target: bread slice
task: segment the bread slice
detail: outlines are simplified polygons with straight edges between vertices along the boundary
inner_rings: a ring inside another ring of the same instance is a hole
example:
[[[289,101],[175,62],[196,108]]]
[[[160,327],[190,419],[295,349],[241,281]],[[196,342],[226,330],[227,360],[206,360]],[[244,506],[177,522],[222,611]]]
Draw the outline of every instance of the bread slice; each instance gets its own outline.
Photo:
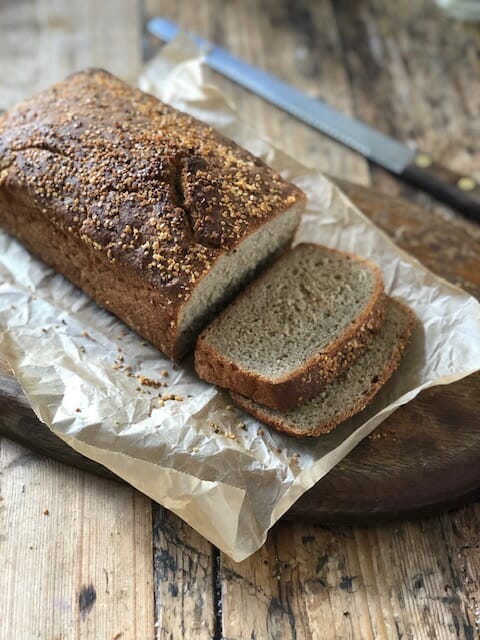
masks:
[[[364,409],[390,377],[398,365],[409,341],[415,325],[415,316],[407,306],[389,297],[385,325],[365,351],[345,373],[326,387],[315,397],[295,409],[284,412],[270,409],[240,395],[233,393],[231,395],[235,403],[260,420],[280,431],[294,436],[305,437],[318,436],[327,433],[343,421]]]
[[[301,244],[284,254],[242,293],[201,334],[195,349],[195,368],[200,377],[272,408],[289,409],[316,395],[320,389],[344,371],[367,346],[384,321],[385,305],[382,276],[378,267],[369,260],[314,244]]]

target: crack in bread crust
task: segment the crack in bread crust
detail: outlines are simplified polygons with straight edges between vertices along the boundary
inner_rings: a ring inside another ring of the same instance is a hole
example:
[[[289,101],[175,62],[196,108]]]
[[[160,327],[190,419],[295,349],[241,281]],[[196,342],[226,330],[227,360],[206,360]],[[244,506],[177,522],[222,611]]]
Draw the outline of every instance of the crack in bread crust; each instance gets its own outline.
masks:
[[[51,255],[50,248],[37,246],[38,238],[28,238],[9,217],[9,210],[17,210],[40,226],[42,243],[47,245],[53,228],[62,233],[74,253],[76,248],[85,258],[84,269],[102,264],[106,273],[129,273],[129,282],[144,283],[146,309],[124,309],[129,293],[121,300],[99,301],[140,331],[171,358],[181,359],[193,344],[181,343],[180,322],[199,285],[225,255],[233,254],[244,241],[293,208],[302,209],[306,195],[258,159],[205,124],[128,85],[103,70],[92,69],[77,73],[0,115],[0,223],[19,237],[41,257],[83,288],[82,280],[71,273],[70,256],[62,252],[62,242],[56,248],[58,256]],[[168,327],[159,332],[156,326],[168,318]]]
[[[250,154],[216,132],[212,128],[140,91],[131,88],[120,80],[101,70],[90,70],[77,74],[26,101],[0,117],[0,158],[14,170],[17,181],[29,190],[32,202],[47,210],[54,203],[65,222],[65,228],[76,231],[82,224],[85,230],[81,240],[106,253],[108,260],[125,264],[138,271],[145,269],[144,277],[157,286],[176,287],[178,296],[186,300],[198,280],[224,251],[233,250],[240,239],[261,227],[263,223],[304,198],[302,192]]]

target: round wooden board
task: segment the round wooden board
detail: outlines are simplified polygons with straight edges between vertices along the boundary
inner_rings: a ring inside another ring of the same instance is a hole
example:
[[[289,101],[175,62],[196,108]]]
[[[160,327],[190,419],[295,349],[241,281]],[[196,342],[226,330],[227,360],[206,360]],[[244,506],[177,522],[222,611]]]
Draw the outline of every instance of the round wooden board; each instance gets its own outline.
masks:
[[[454,506],[480,496],[480,375],[476,374],[456,383],[423,392],[417,399],[396,412],[334,469],[292,507],[285,517],[291,520],[307,520],[325,523],[356,523],[416,514],[423,514]],[[342,181],[341,186],[371,219],[393,237],[399,245],[414,255],[435,272],[480,297],[480,251],[478,243],[468,231],[468,224],[455,226],[409,203]],[[0,433],[36,451],[101,475],[112,476],[105,468],[83,457],[67,446],[34,416],[18,384],[6,366],[0,363]]]

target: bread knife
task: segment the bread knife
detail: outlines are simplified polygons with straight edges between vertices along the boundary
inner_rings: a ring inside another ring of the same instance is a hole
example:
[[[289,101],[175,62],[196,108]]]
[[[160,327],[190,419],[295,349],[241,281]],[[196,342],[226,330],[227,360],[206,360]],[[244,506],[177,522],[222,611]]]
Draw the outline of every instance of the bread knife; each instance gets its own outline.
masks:
[[[450,205],[470,218],[480,222],[480,183],[471,176],[458,173],[437,162],[427,153],[412,149],[356,119],[345,115],[322,101],[311,97],[276,77],[235,57],[222,48],[193,34],[187,34],[205,53],[205,61],[209,67],[309,125],[350,148],[404,180],[429,193],[441,201]],[[167,42],[173,39],[180,31],[180,27],[173,22],[156,16],[149,21],[147,28],[150,33]]]

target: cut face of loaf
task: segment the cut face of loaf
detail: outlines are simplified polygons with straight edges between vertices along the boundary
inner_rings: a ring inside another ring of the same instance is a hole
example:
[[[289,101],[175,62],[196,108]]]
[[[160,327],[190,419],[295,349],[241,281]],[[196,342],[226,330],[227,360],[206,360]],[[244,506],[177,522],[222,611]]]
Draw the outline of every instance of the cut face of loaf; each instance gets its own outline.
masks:
[[[0,225],[36,254],[174,359],[181,359],[192,346],[201,327],[252,276],[257,268],[290,240],[305,202],[304,194],[261,161],[203,123],[122,82],[103,70],[88,70],[73,75],[0,116]]]
[[[290,207],[237,244],[235,249],[219,257],[197,286],[183,306],[179,315],[177,348],[181,354],[191,350],[199,333],[229,299],[247,282],[252,278],[259,269],[263,265],[274,255],[287,246],[291,240],[299,221],[299,216],[303,208],[303,201]]]
[[[383,324],[385,311],[385,300],[382,277],[378,267],[368,260],[317,245],[302,244],[285,253],[229,305],[201,334],[195,349],[195,366],[199,377],[272,408],[291,409],[315,394],[351,365]]]
[[[415,317],[412,311],[402,303],[390,298],[387,304],[386,320],[382,329],[374,338],[365,351],[342,376],[336,379],[316,396],[295,409],[284,412],[270,409],[237,394],[231,394],[235,403],[260,420],[280,431],[293,436],[304,437],[318,436],[329,432],[337,425],[364,409],[389,378],[397,367],[411,336],[415,323]]]

